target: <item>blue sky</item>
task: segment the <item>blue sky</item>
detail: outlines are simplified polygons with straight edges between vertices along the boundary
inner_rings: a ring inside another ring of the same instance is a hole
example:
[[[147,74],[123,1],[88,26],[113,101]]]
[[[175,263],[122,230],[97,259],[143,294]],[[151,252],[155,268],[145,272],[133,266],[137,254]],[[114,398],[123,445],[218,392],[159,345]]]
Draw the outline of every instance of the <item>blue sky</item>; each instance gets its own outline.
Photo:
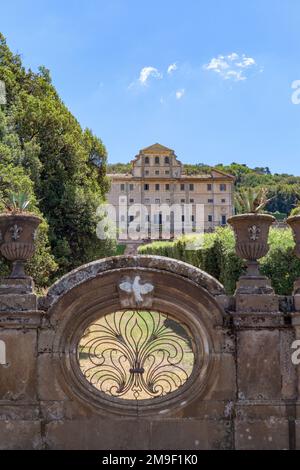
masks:
[[[269,166],[272,171],[300,174],[300,106],[292,103],[292,83],[300,78],[300,2],[296,0],[153,0],[147,2],[139,0],[33,1],[0,0],[0,27],[13,51],[21,54],[25,65],[35,70],[40,64],[50,68],[53,81],[63,100],[84,127],[89,127],[102,139],[107,148],[110,162],[130,161],[142,147],[159,142],[174,149],[181,160],[188,163],[203,162],[209,164],[239,162],[255,166]]]

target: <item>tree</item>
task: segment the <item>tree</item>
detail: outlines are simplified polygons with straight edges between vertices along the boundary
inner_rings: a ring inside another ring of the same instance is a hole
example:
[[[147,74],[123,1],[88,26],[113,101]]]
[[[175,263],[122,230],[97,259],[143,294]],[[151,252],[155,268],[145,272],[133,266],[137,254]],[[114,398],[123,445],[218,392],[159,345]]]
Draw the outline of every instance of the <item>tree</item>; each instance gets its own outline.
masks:
[[[0,162],[4,165],[11,165],[11,171],[26,180],[35,199],[35,207],[45,218],[45,226],[49,227],[49,239],[52,253],[58,266],[57,274],[62,275],[65,271],[102,256],[112,254],[115,248],[115,242],[103,242],[97,238],[96,229],[98,218],[96,214],[97,208],[103,201],[109,185],[106,175],[107,152],[103,144],[90,130],[83,130],[77,121],[61,100],[52,84],[49,70],[42,66],[37,73],[25,70],[18,55],[14,55],[9,49],[4,37],[0,34],[0,79],[5,82],[7,97],[7,105],[1,107],[0,122]]]

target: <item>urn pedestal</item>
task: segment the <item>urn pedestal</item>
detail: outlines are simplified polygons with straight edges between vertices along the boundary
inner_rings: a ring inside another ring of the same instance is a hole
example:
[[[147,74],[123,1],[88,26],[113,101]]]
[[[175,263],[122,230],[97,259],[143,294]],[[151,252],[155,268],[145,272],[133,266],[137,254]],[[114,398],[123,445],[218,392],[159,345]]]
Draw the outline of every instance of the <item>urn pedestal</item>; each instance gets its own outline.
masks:
[[[276,219],[272,216],[267,214],[243,214],[231,217],[228,222],[233,228],[235,234],[236,244],[236,252],[239,257],[247,260],[247,269],[246,274],[242,275],[237,284],[236,294],[237,310],[247,311],[248,307],[252,311],[262,309],[270,311],[278,310],[278,298],[274,295],[274,291],[268,278],[260,274],[258,260],[266,255],[269,251],[268,238],[270,228]]]

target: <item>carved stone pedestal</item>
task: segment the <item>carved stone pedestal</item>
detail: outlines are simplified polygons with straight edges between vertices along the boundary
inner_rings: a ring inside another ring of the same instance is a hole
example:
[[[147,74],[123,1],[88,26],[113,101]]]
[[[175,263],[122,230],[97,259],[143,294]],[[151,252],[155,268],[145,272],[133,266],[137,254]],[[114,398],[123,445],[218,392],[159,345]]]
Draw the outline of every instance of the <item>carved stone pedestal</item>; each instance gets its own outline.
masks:
[[[19,279],[5,278],[0,281],[0,312],[7,311],[16,311],[37,310],[37,297],[34,293],[34,282],[30,277]]]

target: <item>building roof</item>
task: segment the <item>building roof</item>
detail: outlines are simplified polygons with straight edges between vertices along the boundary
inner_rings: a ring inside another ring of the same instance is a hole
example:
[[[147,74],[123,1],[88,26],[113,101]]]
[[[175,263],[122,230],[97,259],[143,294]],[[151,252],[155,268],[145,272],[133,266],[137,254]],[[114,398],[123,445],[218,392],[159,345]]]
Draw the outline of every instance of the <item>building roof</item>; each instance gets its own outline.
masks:
[[[142,153],[156,153],[165,152],[169,152],[173,153],[174,151],[174,150],[162,145],[158,143],[156,143],[152,145],[151,146],[144,148],[139,152]]]

